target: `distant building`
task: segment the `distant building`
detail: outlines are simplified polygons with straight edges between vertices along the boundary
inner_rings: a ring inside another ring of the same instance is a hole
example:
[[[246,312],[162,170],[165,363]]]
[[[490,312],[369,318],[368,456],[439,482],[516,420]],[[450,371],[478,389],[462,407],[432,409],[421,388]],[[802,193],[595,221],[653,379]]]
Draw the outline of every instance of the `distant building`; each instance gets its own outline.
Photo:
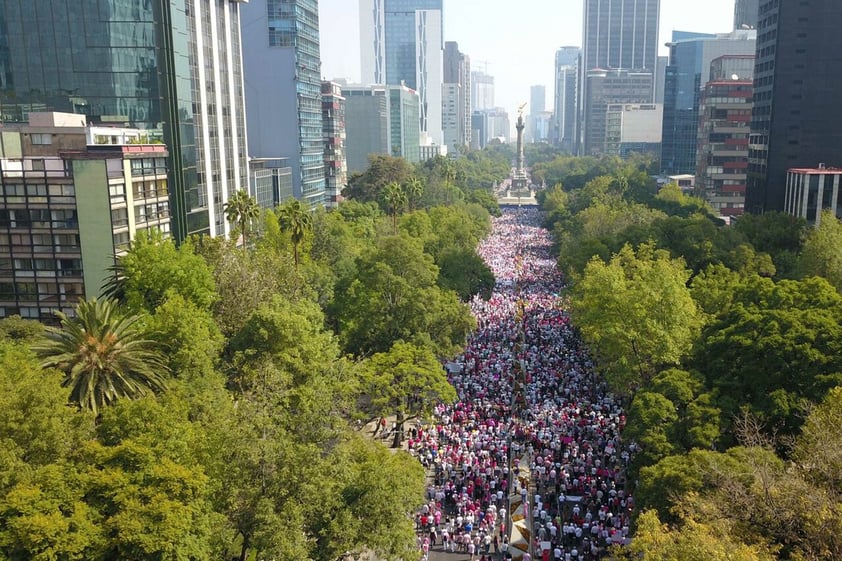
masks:
[[[581,49],[577,47],[562,47],[556,52],[555,61],[555,81],[554,104],[553,143],[570,153],[575,153],[579,143],[579,128],[578,124],[579,114],[579,67],[581,59]]]
[[[711,79],[706,85],[701,99],[698,138],[696,182],[696,194],[704,198],[723,216],[738,216],[744,214],[749,138],[752,106],[754,55],[720,57],[711,62]]]
[[[448,156],[447,146],[431,144],[429,145],[421,145],[419,148],[419,161],[424,162],[440,156]]]
[[[587,87],[590,95],[586,100],[585,112],[584,149],[586,155],[600,155],[606,153],[607,131],[607,121],[609,106],[620,105],[651,104],[653,83],[653,74],[649,72],[631,72],[623,70],[593,70],[588,73],[587,80]]]
[[[756,31],[752,30],[738,30],[730,33],[716,35],[675,31],[670,44],[670,59],[665,79],[664,109],[661,160],[661,172],[665,174],[695,174],[696,163],[700,100],[704,85],[710,80],[710,66],[713,59],[726,55],[754,55]]]
[[[528,107],[528,112],[529,116],[527,121],[527,125],[525,133],[525,142],[538,142],[547,139],[546,134],[542,140],[537,131],[537,121],[539,117],[546,109],[546,87],[542,85],[534,85],[530,87],[530,99]]]
[[[665,86],[666,72],[669,61],[669,56],[660,56],[657,58],[655,80],[655,91],[654,102],[658,104],[664,104]]]
[[[372,154],[385,154],[404,158],[411,162],[420,162],[419,97],[415,91],[405,86],[389,86],[377,85],[371,86],[349,85],[342,88],[342,94],[345,98],[346,157],[349,172],[364,171],[368,166],[368,157]]]
[[[657,60],[660,0],[584,0],[583,65],[584,72],[596,69],[608,69],[647,70],[654,74]]]
[[[326,182],[325,204],[328,208],[337,206],[341,199],[341,192],[347,182],[346,135],[345,115],[346,111],[346,101],[342,94],[342,85],[325,80],[322,84],[322,106],[325,178]]]
[[[842,178],[842,169],[828,168],[821,165],[816,168],[792,168],[787,171],[785,194],[784,211],[794,216],[803,218],[816,226],[820,225],[822,210],[832,210],[837,217],[842,217],[842,198],[840,198],[840,178]]]
[[[543,111],[535,115],[530,115],[530,119],[532,123],[532,143],[547,143],[551,142],[554,128],[554,114],[549,111]]]
[[[85,116],[61,113],[29,113],[29,124],[6,125],[0,131],[0,318],[14,315],[51,322],[56,311],[72,314],[77,299],[98,297],[115,261],[115,256],[124,253],[132,239],[140,232],[155,230],[168,237],[171,231],[170,207],[166,145],[150,143],[144,130],[85,125]]]
[[[644,153],[659,154],[660,147],[663,107],[658,104],[612,104],[607,106],[606,121],[606,136],[604,154],[617,155],[624,158],[633,153]]]
[[[471,70],[470,57],[459,51],[457,42],[446,42],[444,54],[444,80],[442,94],[442,123],[444,142],[450,153],[456,156],[461,147],[471,145]]]
[[[479,111],[490,110],[495,107],[494,77],[479,71],[473,71],[471,74],[471,101],[472,111]]]
[[[292,169],[295,197],[311,207],[325,203],[325,179],[321,92],[321,68],[319,44],[318,5],[317,0],[252,0],[242,6],[243,29],[242,38],[250,157],[261,159],[287,158]]]
[[[762,0],[759,10],[757,49],[754,80],[754,101],[749,149],[749,166],[746,208],[748,212],[782,211],[785,207],[787,171],[792,168],[814,168],[821,162],[827,167],[842,168],[842,106],[840,102],[842,57],[842,3],[837,0],[812,0],[808,3],[776,0]]]
[[[756,28],[758,21],[758,13],[760,0],[736,0],[735,4],[734,29],[741,29]]]

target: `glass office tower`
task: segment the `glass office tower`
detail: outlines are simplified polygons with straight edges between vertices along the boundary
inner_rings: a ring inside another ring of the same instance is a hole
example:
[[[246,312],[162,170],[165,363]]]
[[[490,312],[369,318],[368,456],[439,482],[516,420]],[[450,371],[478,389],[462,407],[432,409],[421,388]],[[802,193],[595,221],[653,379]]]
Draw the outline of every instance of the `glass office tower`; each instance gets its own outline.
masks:
[[[193,233],[223,234],[227,227],[221,210],[230,193],[248,185],[243,92],[239,34],[239,2],[230,0],[155,0],[144,2],[128,0],[29,1],[5,0],[0,5],[0,119],[5,122],[24,122],[32,111],[56,111],[86,114],[89,122],[119,124],[148,130],[150,137],[160,139],[169,146],[169,177],[174,236],[180,240]]]

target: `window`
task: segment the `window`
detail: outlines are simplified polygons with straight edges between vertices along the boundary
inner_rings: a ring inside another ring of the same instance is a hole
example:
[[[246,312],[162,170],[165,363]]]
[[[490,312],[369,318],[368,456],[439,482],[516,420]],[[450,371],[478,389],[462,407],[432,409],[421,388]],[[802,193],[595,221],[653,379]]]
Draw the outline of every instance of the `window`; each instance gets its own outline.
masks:
[[[112,228],[118,228],[123,227],[128,225],[128,216],[127,209],[123,208],[115,209],[111,210]]]
[[[30,138],[33,145],[52,145],[52,134],[44,134],[31,134]]]

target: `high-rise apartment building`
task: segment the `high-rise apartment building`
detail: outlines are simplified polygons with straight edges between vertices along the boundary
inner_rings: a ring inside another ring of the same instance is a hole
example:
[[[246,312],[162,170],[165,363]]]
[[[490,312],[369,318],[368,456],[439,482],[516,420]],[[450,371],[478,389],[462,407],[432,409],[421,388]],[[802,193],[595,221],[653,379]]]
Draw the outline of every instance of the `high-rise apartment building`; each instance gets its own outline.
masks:
[[[581,56],[581,48],[568,46],[560,48],[556,53],[555,60],[554,120],[552,130],[553,143],[572,154],[576,151],[578,144],[578,91],[580,82],[578,73]]]
[[[7,124],[0,131],[0,318],[15,315],[50,322],[57,310],[71,315],[78,299],[98,297],[104,283],[111,275],[116,255],[123,254],[137,233],[154,230],[168,237],[171,227],[166,145],[150,143],[146,130],[86,125],[85,115],[32,111],[28,124]]]
[[[842,105],[839,93],[842,89],[842,75],[838,71],[842,66],[842,3],[837,0],[762,0],[758,14],[758,36],[754,80],[754,102],[749,150],[749,166],[746,208],[748,212],[780,211],[784,209],[787,172],[790,168],[818,169],[819,163],[829,167],[842,167]]]
[[[442,145],[442,60],[444,44],[443,37],[443,0],[360,0],[361,63],[363,83],[372,84],[405,85],[417,92],[421,100],[420,126],[422,133],[433,143]]]
[[[336,207],[341,200],[341,192],[347,182],[346,135],[345,115],[346,111],[346,101],[342,94],[342,88],[340,84],[324,80],[322,84],[322,102],[325,176],[326,186],[325,205],[329,207]]]
[[[727,55],[754,55],[756,30],[736,30],[732,32],[717,35],[675,31],[670,46],[670,58],[666,73],[661,158],[661,171],[663,175],[695,174],[696,166],[700,100],[704,86],[710,79],[711,62],[716,58]]]
[[[449,153],[456,155],[461,147],[470,145],[471,141],[471,73],[470,56],[460,52],[456,42],[445,42],[442,103],[442,120],[444,143],[448,148]]]
[[[272,158],[287,158],[293,173],[294,196],[312,207],[325,202],[325,182],[319,38],[318,0],[253,0],[242,7],[243,53],[250,156],[261,159]]]
[[[741,29],[756,28],[759,8],[760,0],[736,0],[735,4],[734,29]]]
[[[240,40],[240,1],[226,0],[211,2],[198,0],[143,2],[131,0],[81,0],[74,2],[47,0],[39,2],[0,2],[0,119],[6,122],[25,122],[29,112],[56,111],[85,114],[90,122],[116,123],[143,129],[163,139],[169,149],[169,184],[174,236],[180,240],[192,233],[223,234],[228,228],[222,209],[230,193],[248,186],[248,171]]]
[[[475,71],[471,73],[471,103],[472,111],[481,111],[493,109],[495,106],[494,83],[494,77],[482,71]]]
[[[754,55],[738,56],[724,56],[713,60],[711,64],[710,80],[705,84],[700,103],[700,121],[698,133],[697,164],[695,188],[696,194],[706,199],[721,216],[738,216],[744,213],[749,135],[751,118],[754,62]]]

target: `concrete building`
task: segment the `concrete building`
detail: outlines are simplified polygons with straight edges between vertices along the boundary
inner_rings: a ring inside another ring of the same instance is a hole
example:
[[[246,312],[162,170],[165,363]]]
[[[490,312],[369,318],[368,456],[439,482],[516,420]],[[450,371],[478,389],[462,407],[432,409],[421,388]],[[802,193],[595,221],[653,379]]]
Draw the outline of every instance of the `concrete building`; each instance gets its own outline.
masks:
[[[740,29],[757,28],[758,14],[760,0],[736,0],[735,5],[734,29]]]
[[[457,156],[460,149],[471,144],[471,71],[470,56],[460,52],[456,42],[445,42],[442,102],[442,123],[444,143],[448,148],[449,153]]]
[[[552,136],[554,128],[554,116],[553,112],[547,111],[543,111],[535,115],[530,115],[530,120],[532,123],[532,143],[550,143],[552,140]]]
[[[821,222],[821,213],[824,209],[833,211],[837,217],[842,217],[842,199],[840,199],[840,179],[842,175],[842,169],[828,168],[822,164],[815,168],[793,168],[788,170],[785,191],[784,211],[794,216],[803,218],[818,227]]]
[[[472,111],[481,111],[490,110],[495,107],[494,84],[494,77],[483,72],[477,71],[471,72],[471,103]]]
[[[715,35],[676,31],[670,44],[670,59],[665,78],[664,113],[662,138],[661,169],[662,174],[695,174],[696,163],[700,100],[704,86],[710,79],[710,66],[713,59],[727,55],[754,55],[756,30],[739,30],[728,33]]]
[[[72,308],[79,298],[97,297],[115,262],[115,256],[124,253],[130,242],[138,233],[156,229],[166,237],[171,233],[167,153],[165,144],[149,144],[147,132],[143,130],[100,126],[86,126],[85,115],[34,112],[28,114],[29,124],[5,125],[0,131],[0,318],[14,315],[51,322],[56,311],[72,314]]]
[[[325,182],[319,37],[317,0],[253,0],[242,7],[242,38],[250,156],[259,159],[287,158],[293,171],[294,196],[312,208],[325,202]]]
[[[606,136],[604,154],[617,155],[624,158],[633,153],[644,153],[659,154],[660,148],[663,108],[660,104],[609,104],[606,110]]]
[[[365,85],[383,84],[394,85],[405,84],[418,93],[420,100],[420,129],[433,143],[442,144],[442,127],[443,39],[443,0],[360,0],[360,31],[362,79]]]
[[[710,80],[706,85],[701,98],[696,177],[696,194],[704,198],[723,216],[738,216],[744,213],[749,138],[752,104],[754,57],[749,55],[720,57],[712,61]]]
[[[341,192],[347,182],[346,137],[345,115],[346,109],[346,101],[342,94],[342,85],[325,80],[322,84],[322,105],[325,179],[326,183],[325,204],[328,208],[336,207],[341,200]]]
[[[758,37],[754,81],[754,102],[749,150],[749,166],[746,208],[748,212],[784,211],[788,169],[795,168],[814,168],[821,162],[827,167],[842,167],[842,106],[839,94],[842,89],[842,75],[838,71],[842,66],[842,3],[837,0],[816,0],[806,3],[789,0],[762,0],[758,14]]]
[[[627,105],[644,104],[651,105],[653,81],[653,74],[649,72],[632,72],[624,70],[593,70],[588,73],[586,86],[589,92],[586,102],[585,110],[584,149],[586,155],[600,155],[606,153],[608,108],[613,105]]]
[[[666,75],[666,71],[669,61],[669,56],[658,56],[656,65],[655,86],[655,93],[654,102],[660,104],[664,104],[665,81]]]
[[[372,86],[351,85],[342,87],[342,94],[345,99],[346,157],[349,172],[359,172],[367,170],[369,154],[385,154],[404,158],[411,162],[420,162],[419,96],[415,91],[405,86],[392,86],[376,85]]]
[[[168,147],[169,190],[175,238],[182,239],[192,233],[224,234],[228,226],[221,211],[230,193],[248,186],[248,172],[239,22],[241,2],[232,0],[196,4],[188,11],[186,3],[82,0],[70,4],[57,0],[35,2],[0,2],[0,66],[3,70],[0,80],[0,119],[5,122],[25,122],[28,112],[55,111],[84,114],[89,122],[115,124],[149,130],[149,135],[161,137]]]
[[[552,138],[554,144],[570,153],[575,153],[579,144],[579,128],[578,124],[579,114],[579,100],[578,96],[579,84],[579,67],[581,59],[581,49],[577,47],[562,47],[556,52],[555,61],[554,118]]]

